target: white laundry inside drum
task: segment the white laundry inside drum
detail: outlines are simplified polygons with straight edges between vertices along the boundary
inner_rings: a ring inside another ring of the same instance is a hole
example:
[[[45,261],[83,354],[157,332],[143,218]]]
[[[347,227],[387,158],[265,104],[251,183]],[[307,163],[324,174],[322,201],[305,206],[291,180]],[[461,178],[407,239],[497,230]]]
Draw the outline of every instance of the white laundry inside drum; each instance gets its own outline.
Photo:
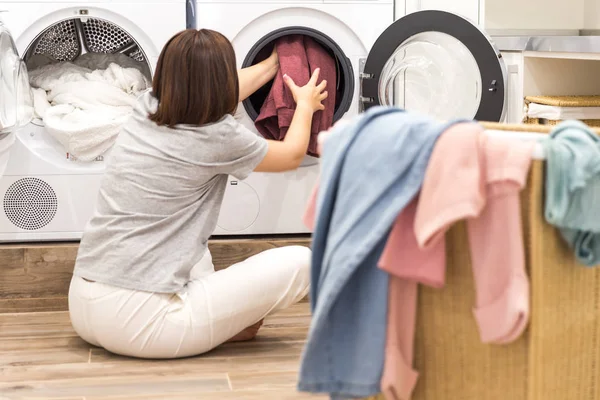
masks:
[[[30,44],[24,56],[29,72],[29,78],[34,96],[34,124],[44,128],[40,140],[27,140],[26,145],[44,159],[65,159],[65,154],[70,161],[89,162],[102,158],[115,142],[121,127],[132,112],[139,95],[151,86],[150,66],[144,52],[133,38],[122,28],[108,21],[90,18],[86,19],[72,19],[61,21],[47,28]]]
[[[399,46],[385,65],[379,83],[379,95],[383,105],[393,105],[434,116],[442,120],[457,118],[471,119],[476,115],[481,99],[481,75],[476,60],[464,44],[452,36],[439,32],[423,32],[412,37]]]

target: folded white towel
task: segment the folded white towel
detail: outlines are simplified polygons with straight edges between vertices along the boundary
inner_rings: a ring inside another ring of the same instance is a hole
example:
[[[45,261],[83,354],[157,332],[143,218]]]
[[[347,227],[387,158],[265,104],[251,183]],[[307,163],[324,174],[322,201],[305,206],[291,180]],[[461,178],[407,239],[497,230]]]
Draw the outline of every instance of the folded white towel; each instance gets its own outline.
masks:
[[[527,107],[526,113],[529,118],[536,118],[552,120],[565,120],[576,119],[580,120],[593,119],[600,119],[600,107],[567,107],[546,105],[534,103],[529,103]]]

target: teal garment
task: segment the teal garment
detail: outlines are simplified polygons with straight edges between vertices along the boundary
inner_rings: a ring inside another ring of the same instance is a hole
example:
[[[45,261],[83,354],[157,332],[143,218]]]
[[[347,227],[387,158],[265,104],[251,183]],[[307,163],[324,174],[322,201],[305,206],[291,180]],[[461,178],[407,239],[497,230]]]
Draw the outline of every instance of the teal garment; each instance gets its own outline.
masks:
[[[598,209],[600,205],[600,138],[584,124],[578,121],[567,121],[557,126],[543,144],[546,157],[546,179],[545,218],[547,222],[559,228],[563,237],[574,251],[578,261],[587,266],[595,266],[600,264],[600,213]]]
[[[600,234],[592,232],[565,228],[561,230],[561,235],[575,251],[575,255],[578,261],[582,264],[589,267],[594,267],[600,265]]]

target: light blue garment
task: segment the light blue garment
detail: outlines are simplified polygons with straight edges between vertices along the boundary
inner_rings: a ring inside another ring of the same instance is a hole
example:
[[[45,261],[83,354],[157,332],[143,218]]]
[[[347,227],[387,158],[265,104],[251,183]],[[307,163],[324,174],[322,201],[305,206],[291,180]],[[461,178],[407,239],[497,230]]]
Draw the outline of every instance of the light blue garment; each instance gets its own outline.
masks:
[[[438,137],[451,124],[440,124],[429,118],[393,108],[377,107],[360,116],[349,125],[333,131],[325,144],[321,162],[321,180],[317,203],[317,216],[312,248],[311,305],[313,316],[309,337],[303,355],[298,387],[300,391],[330,393],[333,399],[366,397],[380,392],[380,381],[383,369],[387,314],[388,275],[376,267],[395,219],[420,189],[432,150]]]
[[[544,149],[547,161],[546,174],[545,217],[547,222],[561,229],[562,236],[575,251],[575,255],[579,262],[587,266],[594,266],[600,264],[600,213],[597,209],[600,205],[600,138],[584,124],[578,121],[567,121],[557,126],[552,132],[548,140],[544,141]]]

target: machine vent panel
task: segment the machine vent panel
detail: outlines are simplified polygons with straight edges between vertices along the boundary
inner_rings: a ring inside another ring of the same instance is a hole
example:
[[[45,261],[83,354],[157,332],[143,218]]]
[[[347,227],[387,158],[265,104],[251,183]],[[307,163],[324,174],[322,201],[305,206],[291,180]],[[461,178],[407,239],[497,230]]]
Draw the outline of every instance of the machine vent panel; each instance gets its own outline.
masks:
[[[80,48],[77,34],[75,24],[73,20],[67,20],[55,24],[48,28],[40,37],[37,41],[33,54],[41,54],[49,56],[58,61],[73,61],[80,53]]]
[[[41,229],[50,223],[54,218],[56,214],[58,206],[58,200],[55,192],[49,184],[44,181],[37,178],[30,177],[20,179],[13,183],[5,193],[3,206],[7,218],[17,227],[22,229],[31,231]]]

